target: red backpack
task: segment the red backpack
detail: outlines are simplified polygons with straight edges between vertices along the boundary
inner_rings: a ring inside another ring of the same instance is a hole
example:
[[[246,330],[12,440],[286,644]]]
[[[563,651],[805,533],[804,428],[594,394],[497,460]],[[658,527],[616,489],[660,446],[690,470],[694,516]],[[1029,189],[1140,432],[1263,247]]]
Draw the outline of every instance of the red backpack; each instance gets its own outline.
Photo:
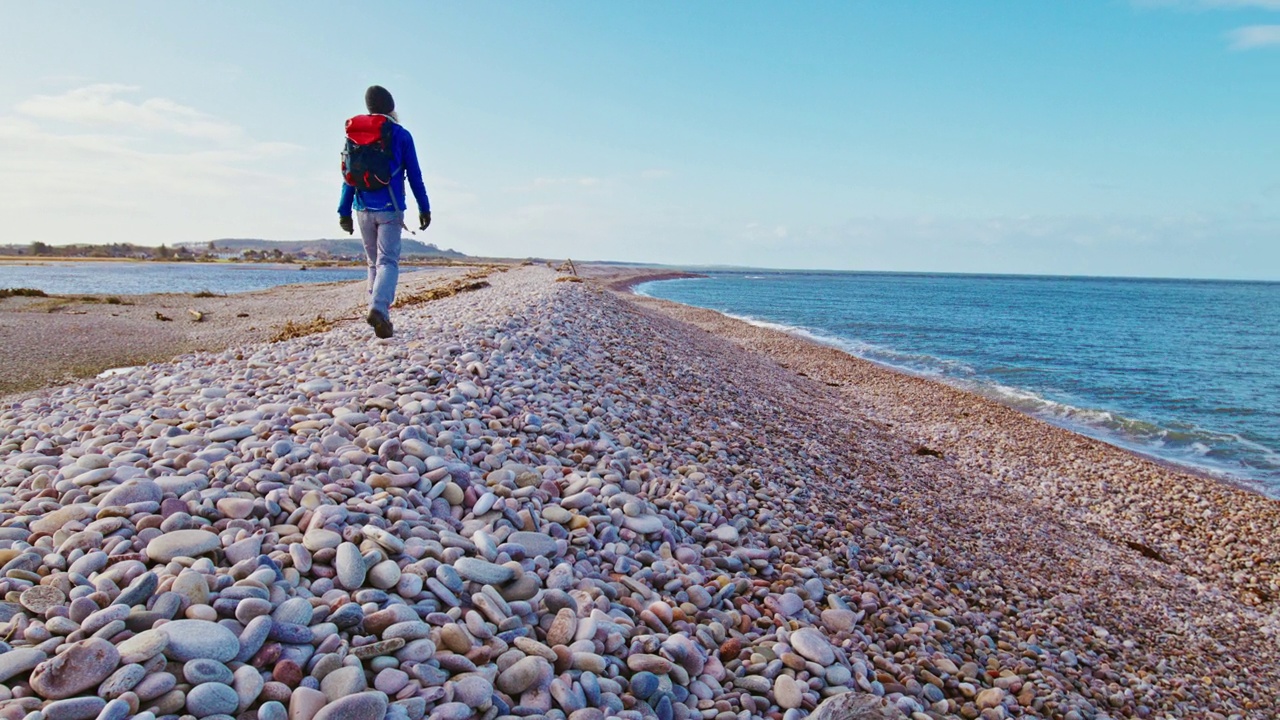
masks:
[[[346,121],[346,141],[342,156],[342,174],[346,183],[361,191],[381,190],[388,187],[393,176],[395,160],[392,150],[392,121],[384,115],[358,115]]]

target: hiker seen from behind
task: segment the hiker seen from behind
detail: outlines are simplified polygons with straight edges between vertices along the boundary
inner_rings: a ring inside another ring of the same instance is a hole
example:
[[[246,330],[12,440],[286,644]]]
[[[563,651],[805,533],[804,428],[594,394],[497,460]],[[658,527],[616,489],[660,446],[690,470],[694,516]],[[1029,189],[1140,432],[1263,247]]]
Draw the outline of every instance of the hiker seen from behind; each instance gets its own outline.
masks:
[[[368,87],[365,97],[368,114],[355,116],[346,121],[346,142],[342,157],[343,184],[339,208],[339,226],[350,235],[358,223],[368,263],[369,311],[366,319],[379,338],[390,338],[394,333],[389,314],[398,281],[402,229],[407,229],[404,223],[406,207],[405,182],[406,176],[419,210],[419,229],[425,230],[431,223],[430,206],[411,134],[399,123],[392,94],[380,85]]]

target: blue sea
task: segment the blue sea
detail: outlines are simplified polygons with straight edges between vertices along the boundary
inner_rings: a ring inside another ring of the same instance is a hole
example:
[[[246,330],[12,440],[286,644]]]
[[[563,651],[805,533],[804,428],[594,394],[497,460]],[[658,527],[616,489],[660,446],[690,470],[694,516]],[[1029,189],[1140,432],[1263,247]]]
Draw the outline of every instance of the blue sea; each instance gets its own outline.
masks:
[[[0,288],[35,288],[53,294],[112,294],[191,293],[205,291],[226,294],[254,291],[287,284],[328,282],[363,279],[367,277],[365,268],[315,268],[304,271],[292,265],[217,263],[101,262],[58,261],[39,264],[0,264]],[[411,269],[402,267],[402,273]]]
[[[862,358],[957,385],[1053,423],[1131,450],[1228,478],[1280,498],[1280,283],[1185,280],[830,272],[757,272],[713,272],[710,277],[645,283],[636,289],[642,294],[712,309],[761,325],[772,326],[834,346]]]

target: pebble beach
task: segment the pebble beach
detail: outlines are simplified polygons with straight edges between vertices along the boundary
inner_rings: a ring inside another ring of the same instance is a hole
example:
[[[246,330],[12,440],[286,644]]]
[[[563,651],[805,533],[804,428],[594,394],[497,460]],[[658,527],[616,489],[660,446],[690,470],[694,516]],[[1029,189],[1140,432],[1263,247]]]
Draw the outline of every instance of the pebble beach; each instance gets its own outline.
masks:
[[[291,339],[196,353],[0,403],[0,718],[39,720],[193,718],[265,720],[730,718],[1271,718],[1279,712],[1277,503],[1258,494],[1179,471],[1030,419],[984,399],[710,312],[629,295],[616,276],[574,281],[543,266],[487,270],[487,286],[396,310],[396,338],[378,341],[358,322]]]

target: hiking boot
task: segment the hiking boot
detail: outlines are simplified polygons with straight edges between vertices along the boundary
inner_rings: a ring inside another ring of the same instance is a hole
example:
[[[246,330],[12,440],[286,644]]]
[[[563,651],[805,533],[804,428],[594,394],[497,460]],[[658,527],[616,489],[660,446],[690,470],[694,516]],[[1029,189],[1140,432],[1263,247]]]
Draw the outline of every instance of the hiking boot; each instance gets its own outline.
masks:
[[[369,325],[374,328],[375,334],[378,338],[390,338],[393,334],[393,327],[391,322],[386,313],[375,309],[371,309],[368,314],[366,319]]]

